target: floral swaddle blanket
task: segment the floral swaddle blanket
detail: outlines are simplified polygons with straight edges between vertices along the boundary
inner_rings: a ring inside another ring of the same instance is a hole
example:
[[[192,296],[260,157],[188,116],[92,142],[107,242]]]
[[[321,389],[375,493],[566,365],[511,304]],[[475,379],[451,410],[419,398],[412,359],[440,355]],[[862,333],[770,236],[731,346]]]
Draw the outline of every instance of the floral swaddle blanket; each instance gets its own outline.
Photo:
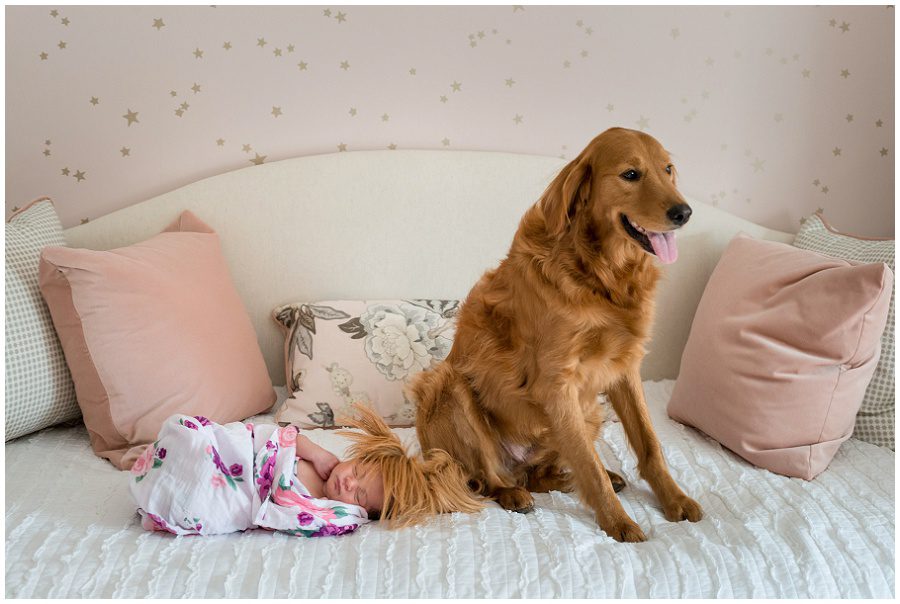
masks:
[[[142,526],[148,530],[165,531],[178,535],[198,534],[205,535],[222,534],[254,528],[265,528],[299,536],[314,537],[349,533],[368,521],[366,510],[356,505],[324,499],[315,499],[297,478],[295,449],[297,430],[294,426],[256,425],[238,422],[220,425],[200,416],[192,417],[178,414],[165,421],[157,439],[135,462],[131,470],[130,489],[142,519]]]

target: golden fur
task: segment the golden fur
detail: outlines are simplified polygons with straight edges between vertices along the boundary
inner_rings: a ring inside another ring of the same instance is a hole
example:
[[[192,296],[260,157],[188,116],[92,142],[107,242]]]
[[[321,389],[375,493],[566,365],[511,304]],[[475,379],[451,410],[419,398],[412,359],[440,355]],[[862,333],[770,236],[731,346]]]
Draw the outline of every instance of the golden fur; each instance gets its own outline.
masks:
[[[361,429],[363,433],[344,431],[337,432],[353,441],[348,450],[350,458],[359,460],[364,466],[378,468],[383,475],[384,498],[380,519],[385,520],[389,528],[398,528],[416,524],[431,515],[450,512],[477,512],[485,506],[467,487],[466,478],[459,464],[442,450],[431,450],[424,455],[424,459],[410,457],[397,436],[372,409],[356,404],[356,419],[348,422],[349,426]]]
[[[445,361],[416,377],[407,388],[407,396],[417,403],[416,427],[423,450],[444,449],[463,466],[472,487],[507,509],[529,511],[534,503],[529,491],[575,490],[591,509],[600,527],[618,541],[645,541],[642,530],[626,513],[614,492],[625,485],[620,476],[606,471],[594,447],[602,420],[596,393],[606,391],[636,453],[640,474],[653,488],[669,521],[701,519],[701,507],[682,492],[669,473],[647,412],[639,371],[652,324],[654,291],[660,274],[653,256],[628,234],[621,220],[622,213],[648,230],[660,232],[674,229],[668,212],[676,206],[689,209],[677,189],[669,155],[653,137],[637,131],[615,128],[598,135],[573,161],[566,165],[521,220],[507,257],[478,281],[460,309],[453,347]],[[624,172],[638,170],[640,180],[626,180]]]

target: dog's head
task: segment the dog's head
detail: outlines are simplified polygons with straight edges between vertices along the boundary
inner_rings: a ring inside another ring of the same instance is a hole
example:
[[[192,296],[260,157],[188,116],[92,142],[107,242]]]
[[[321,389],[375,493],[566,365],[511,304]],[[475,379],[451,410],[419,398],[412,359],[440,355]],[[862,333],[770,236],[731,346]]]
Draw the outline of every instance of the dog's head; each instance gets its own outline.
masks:
[[[674,232],[688,221],[692,211],[676,188],[676,171],[668,153],[656,139],[642,132],[621,128],[612,128],[595,137],[582,152],[560,172],[544,194],[541,204],[548,232],[560,238],[575,223],[603,241],[610,240],[655,255],[666,265],[678,259]]]

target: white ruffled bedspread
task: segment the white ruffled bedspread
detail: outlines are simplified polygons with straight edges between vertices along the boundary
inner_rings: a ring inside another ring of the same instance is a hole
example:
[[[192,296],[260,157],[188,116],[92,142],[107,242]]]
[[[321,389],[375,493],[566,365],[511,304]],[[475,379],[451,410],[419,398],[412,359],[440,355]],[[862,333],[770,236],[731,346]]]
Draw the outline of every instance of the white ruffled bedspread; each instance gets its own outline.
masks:
[[[668,523],[648,485],[637,477],[636,463],[617,421],[606,422],[598,449],[607,467],[622,474],[630,485],[619,494],[625,509],[643,528],[649,541],[639,544],[620,544],[607,537],[594,523],[591,513],[573,496],[556,492],[536,495],[536,510],[528,516],[507,512],[494,505],[477,515],[446,514],[422,526],[392,532],[374,522],[347,536],[309,540],[261,530],[213,537],[179,536],[143,531],[128,492],[128,476],[92,454],[84,427],[51,428],[6,444],[6,597],[313,597],[647,597],[756,597],[894,597],[894,452],[852,439],[843,444],[828,470],[811,482],[783,477],[754,467],[705,436],[670,420],[664,412],[674,381],[644,383],[651,414],[674,478],[704,507],[705,517],[700,523]],[[315,430],[309,437],[340,455],[347,442],[331,431]],[[415,442],[415,429],[397,429],[405,442]],[[273,421],[271,414],[252,421]]]

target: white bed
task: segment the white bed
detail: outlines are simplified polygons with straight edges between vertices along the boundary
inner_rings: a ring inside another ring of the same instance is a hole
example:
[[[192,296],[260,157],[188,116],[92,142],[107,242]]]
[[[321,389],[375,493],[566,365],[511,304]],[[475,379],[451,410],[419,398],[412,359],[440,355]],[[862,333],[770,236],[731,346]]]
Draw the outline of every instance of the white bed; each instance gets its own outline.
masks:
[[[534,514],[518,515],[493,506],[478,515],[446,515],[414,528],[391,532],[376,523],[339,538],[304,539],[261,531],[214,537],[179,537],[142,531],[128,493],[128,476],[92,454],[83,425],[47,429],[6,443],[6,597],[894,597],[894,453],[853,439],[843,444],[829,468],[811,483],[755,468],[708,438],[667,418],[665,410],[696,306],[721,251],[736,232],[790,243],[792,234],[768,230],[691,199],[694,216],[679,238],[680,261],[665,268],[652,344],[642,369],[651,415],[675,480],[704,507],[705,518],[697,523],[665,521],[654,495],[640,478],[618,422],[606,422],[598,448],[604,461],[630,483],[620,494],[626,511],[642,526],[648,542],[622,545],[605,536],[575,497],[561,493],[537,494]],[[216,176],[65,231],[70,245],[102,249],[131,244],[158,232],[184,209],[190,209],[218,232],[237,287],[247,307],[274,382],[283,383],[282,341],[269,313],[276,305],[300,300],[417,297],[462,298],[481,273],[505,254],[519,218],[564,162],[553,158],[484,152],[386,151],[345,153],[286,160]],[[339,454],[344,444],[335,433],[318,430],[311,437]],[[403,439],[414,442],[413,429],[400,429]]]
[[[637,478],[634,456],[626,449],[621,423],[606,422],[599,452],[610,468],[623,474],[630,485],[620,493],[625,509],[643,528],[649,541],[639,544],[620,544],[605,535],[574,496],[560,493],[536,494],[536,511],[524,516],[493,506],[477,515],[456,514],[439,517],[420,527],[391,532],[375,522],[343,537],[307,539],[260,531],[213,537],[180,537],[143,531],[129,499],[126,475],[92,454],[84,427],[50,428],[6,445],[7,502],[6,597],[346,597],[600,597],[867,597],[890,598],[894,593],[894,455],[889,451],[852,439],[843,445],[828,470],[812,482],[780,476],[750,465],[713,441],[668,419],[664,409],[674,381],[645,382],[651,413],[675,479],[704,506],[706,517],[697,524],[667,522],[647,484]],[[340,453],[345,442],[332,431],[314,430],[310,438]],[[398,429],[405,442],[415,443],[414,429]]]

